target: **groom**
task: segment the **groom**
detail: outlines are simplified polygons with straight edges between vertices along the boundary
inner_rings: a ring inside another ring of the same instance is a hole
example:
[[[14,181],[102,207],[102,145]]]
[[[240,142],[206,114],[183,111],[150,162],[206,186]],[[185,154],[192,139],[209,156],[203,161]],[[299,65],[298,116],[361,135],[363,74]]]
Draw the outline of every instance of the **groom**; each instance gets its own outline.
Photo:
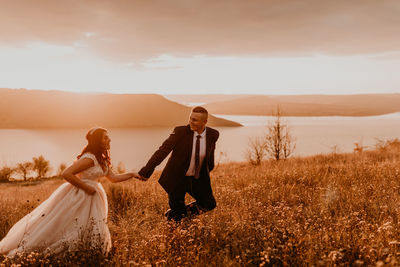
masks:
[[[183,217],[190,215],[196,215],[213,209],[217,206],[210,183],[210,173],[214,167],[214,155],[215,145],[219,135],[218,131],[206,126],[208,115],[208,111],[204,108],[199,106],[192,109],[189,120],[189,125],[176,127],[170,135],[152,156],[146,165],[138,173],[147,180],[151,175],[156,167],[173,151],[165,167],[158,182],[168,194],[170,210],[165,213],[168,220],[180,221]],[[196,200],[185,206],[185,196],[187,192]]]

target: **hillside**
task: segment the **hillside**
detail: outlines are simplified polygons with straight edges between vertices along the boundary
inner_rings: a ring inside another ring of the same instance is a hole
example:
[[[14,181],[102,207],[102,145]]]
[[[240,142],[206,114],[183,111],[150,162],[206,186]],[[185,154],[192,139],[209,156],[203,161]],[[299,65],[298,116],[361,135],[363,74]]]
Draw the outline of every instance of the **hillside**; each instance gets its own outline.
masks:
[[[176,94],[174,95],[165,95],[166,98],[180,103],[207,103],[220,101],[224,101],[236,99],[245,97],[249,97],[253,95],[221,94],[194,94],[186,95],[182,94],[180,95]]]
[[[308,95],[290,96],[265,96],[261,95],[232,99],[223,101],[213,102],[204,105],[211,113],[216,114],[243,115],[272,115],[278,105],[286,116],[364,116],[381,115],[396,112],[400,112],[400,94],[376,94],[374,95]]]
[[[280,162],[266,161],[260,166],[253,166],[247,163],[218,164],[212,174],[211,180],[217,204],[217,209],[192,219],[188,219],[179,224],[167,223],[163,215],[168,206],[167,195],[157,183],[160,173],[158,172],[146,182],[131,180],[118,184],[102,181],[108,198],[109,212],[109,224],[114,249],[106,259],[95,251],[80,251],[62,259],[39,254],[8,260],[0,255],[0,264],[7,266],[20,263],[32,266],[54,265],[73,266],[77,265],[88,266],[241,266],[385,266],[398,266],[400,259],[399,181],[400,165],[400,151],[398,145],[392,148],[387,147],[379,151],[366,151],[359,153],[320,155],[302,158],[293,158]],[[0,209],[5,216],[0,216],[0,240],[8,232],[12,225],[46,199],[63,181],[53,180],[36,185],[24,186],[9,184],[0,184]]]
[[[22,89],[0,89],[0,128],[87,128],[93,126],[100,125],[109,128],[154,127],[167,127],[177,125],[186,124],[190,111],[189,107],[170,101],[160,95],[150,94],[126,94],[122,95],[112,94],[86,94],[55,91],[28,90]],[[208,124],[211,126],[241,126],[238,123],[215,117],[211,115]]]

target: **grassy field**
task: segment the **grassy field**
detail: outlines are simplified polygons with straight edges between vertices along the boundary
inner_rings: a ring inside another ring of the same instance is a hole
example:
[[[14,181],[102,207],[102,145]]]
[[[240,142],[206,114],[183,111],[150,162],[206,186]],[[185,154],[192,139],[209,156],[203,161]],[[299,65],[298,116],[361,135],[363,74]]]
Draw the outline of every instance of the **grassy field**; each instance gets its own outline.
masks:
[[[167,195],[157,183],[154,176],[147,183],[135,180],[119,184],[103,183],[109,199],[109,225],[113,241],[113,251],[107,258],[92,252],[86,252],[63,259],[47,258],[39,254],[32,254],[14,260],[14,263],[34,265],[49,264],[57,265],[84,264],[119,266],[208,266],[321,265],[369,265],[400,264],[400,150],[397,145],[380,150],[359,153],[322,155],[304,158],[295,158],[284,161],[265,161],[260,167],[244,163],[234,163],[218,166],[212,174],[212,182],[218,207],[213,211],[193,219],[186,219],[179,224],[165,222],[163,215],[167,207]],[[54,180],[31,186],[0,184],[0,238],[4,237],[11,226],[19,219],[48,197],[63,181]],[[0,261],[9,266],[11,261],[0,257]]]

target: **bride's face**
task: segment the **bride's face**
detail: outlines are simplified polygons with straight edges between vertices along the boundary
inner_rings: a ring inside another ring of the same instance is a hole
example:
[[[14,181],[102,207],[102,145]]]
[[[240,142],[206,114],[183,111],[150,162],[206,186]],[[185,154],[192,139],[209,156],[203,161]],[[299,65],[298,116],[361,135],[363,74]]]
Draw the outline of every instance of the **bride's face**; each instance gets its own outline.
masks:
[[[101,143],[104,148],[108,150],[109,148],[110,150],[110,141],[111,141],[107,132],[104,132],[101,140]]]

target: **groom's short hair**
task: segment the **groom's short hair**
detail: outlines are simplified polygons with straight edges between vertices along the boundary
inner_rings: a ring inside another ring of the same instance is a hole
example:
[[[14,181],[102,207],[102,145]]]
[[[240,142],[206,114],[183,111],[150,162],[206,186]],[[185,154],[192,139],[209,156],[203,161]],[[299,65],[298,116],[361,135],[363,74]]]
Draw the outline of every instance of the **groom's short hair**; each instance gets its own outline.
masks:
[[[205,108],[200,106],[197,106],[193,108],[192,111],[192,112],[197,113],[202,113],[205,117],[205,119],[208,119],[208,112]]]

